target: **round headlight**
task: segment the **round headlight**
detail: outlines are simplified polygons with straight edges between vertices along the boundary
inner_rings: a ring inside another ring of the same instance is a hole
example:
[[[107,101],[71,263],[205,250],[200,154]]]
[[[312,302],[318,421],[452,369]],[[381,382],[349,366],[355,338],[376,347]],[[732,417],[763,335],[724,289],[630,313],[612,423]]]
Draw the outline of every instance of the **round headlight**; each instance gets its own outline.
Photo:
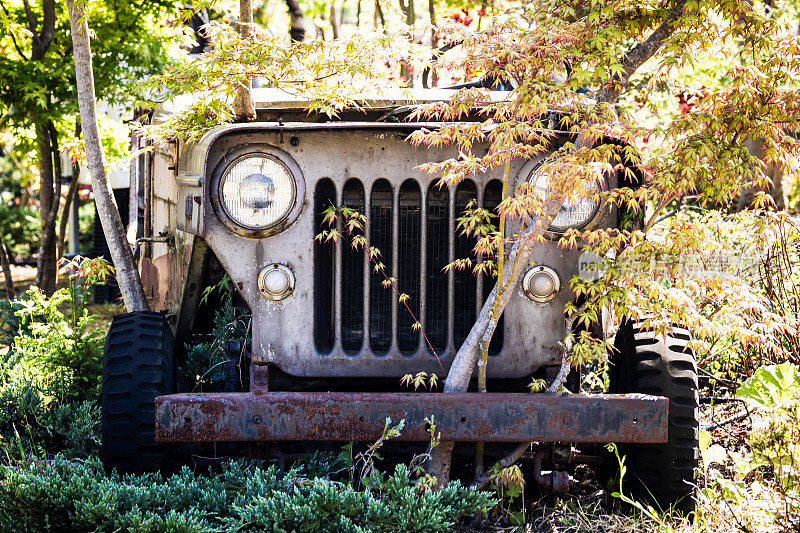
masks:
[[[296,181],[287,167],[278,159],[268,155],[250,155],[235,162],[227,169],[220,182],[219,189],[221,204],[227,215],[236,223],[246,228],[257,229],[265,229],[278,223],[286,217],[294,206],[296,195]]]
[[[565,200],[556,216],[553,220],[549,229],[552,231],[561,232],[571,228],[578,228],[589,222],[595,215],[599,207],[599,202],[595,194],[590,194],[585,196],[576,195]],[[551,191],[550,182],[550,176],[548,172],[534,171],[530,179],[536,191],[547,197]],[[596,167],[598,174],[598,181],[588,183],[585,188],[591,193],[598,190],[599,180],[602,175],[602,167],[599,163]]]

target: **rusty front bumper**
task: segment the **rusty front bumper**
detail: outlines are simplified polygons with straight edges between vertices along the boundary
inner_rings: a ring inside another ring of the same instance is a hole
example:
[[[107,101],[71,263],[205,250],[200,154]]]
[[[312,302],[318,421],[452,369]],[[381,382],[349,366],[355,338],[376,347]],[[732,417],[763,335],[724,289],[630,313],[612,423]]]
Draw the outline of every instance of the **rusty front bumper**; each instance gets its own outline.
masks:
[[[405,419],[405,426],[398,440],[425,441],[430,439],[427,420],[432,418],[443,439],[457,441],[517,442],[667,442],[668,402],[667,398],[637,394],[617,395],[570,395],[491,393],[360,393],[266,392],[262,393],[225,393],[175,394],[156,398],[155,437],[160,442],[309,440],[314,441],[371,441],[380,438],[387,418],[396,423]]]

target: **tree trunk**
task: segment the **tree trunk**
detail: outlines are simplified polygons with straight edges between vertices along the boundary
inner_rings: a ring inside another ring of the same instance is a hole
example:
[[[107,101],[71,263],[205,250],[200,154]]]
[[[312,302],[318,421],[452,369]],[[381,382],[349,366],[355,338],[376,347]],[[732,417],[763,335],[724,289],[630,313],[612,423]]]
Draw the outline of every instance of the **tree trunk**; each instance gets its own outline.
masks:
[[[20,206],[25,207],[29,206],[33,204],[32,199],[31,193],[29,187],[24,187],[22,193],[19,203]]]
[[[47,296],[54,294],[56,288],[58,264],[56,233],[56,219],[60,198],[60,176],[56,176],[54,167],[52,130],[48,122],[40,122],[35,126],[39,164],[40,194],[41,237],[35,284]]]
[[[375,0],[375,26],[377,26],[377,22],[379,19],[381,27],[385,29],[385,19],[382,8],[380,4],[380,0]]]
[[[252,80],[248,79],[239,84],[233,106],[235,120],[241,122],[246,122],[255,120],[256,116],[251,92],[252,88]],[[240,0],[240,34],[243,39],[249,39],[253,32],[253,27],[252,8],[250,0]]]
[[[16,295],[10,268],[10,254],[1,239],[0,241],[0,267],[2,267],[4,278],[5,292],[5,296],[7,300],[13,299]]]
[[[116,277],[127,311],[147,311],[149,308],[131,248],[127,241],[121,218],[110,188],[106,168],[105,155],[101,144],[96,111],[96,105],[88,27],[84,11],[84,4],[82,0],[67,0],[71,30],[76,71],[77,94],[87,158],[87,165],[90,172],[98,214],[109,246],[109,250],[116,270]]]
[[[785,190],[783,181],[785,170],[783,166],[771,161],[766,167],[766,172],[772,181],[770,192],[775,203],[776,210],[783,211],[787,209],[787,195]]]
[[[340,24],[339,19],[337,15],[336,9],[335,2],[331,2],[329,17],[332,29],[332,36],[333,40],[339,39],[340,31]]]
[[[527,226],[513,246],[506,261],[507,266],[486,301],[476,321],[466,339],[458,351],[451,366],[444,384],[444,393],[459,392],[466,392],[474,369],[482,352],[487,349],[505,307],[513,294],[523,270],[522,265],[527,264],[530,256],[542,235],[558,212],[564,200],[564,198],[549,198],[545,216],[540,225],[536,219]],[[454,442],[442,441],[432,452],[427,468],[430,473],[436,477],[440,486],[449,480],[451,457]]]
[[[429,12],[429,21],[431,28],[431,42],[430,47],[434,52],[430,59],[434,60],[437,56],[438,40],[436,23],[435,0],[429,0],[428,10]],[[429,70],[430,79],[428,81],[428,87],[433,88],[438,86],[438,69],[434,68],[430,65]],[[423,73],[423,81],[424,79],[424,71]]]
[[[410,26],[415,23],[415,7],[414,0],[406,0],[405,4],[406,24]]]
[[[303,16],[303,13],[298,0],[285,0],[290,16],[290,39],[294,42],[301,42],[304,40],[305,32]]]
[[[34,117],[39,164],[40,186],[40,206],[42,234],[35,283],[45,294],[50,295],[55,291],[57,276],[57,266],[55,224],[55,215],[51,216],[54,203],[56,213],[60,197],[60,175],[55,175],[53,163],[53,146],[55,129],[50,120],[43,117]],[[56,0],[42,0],[41,32],[39,29],[39,21],[33,11],[28,0],[23,0],[31,41],[31,62],[43,62],[55,35],[56,13]]]
[[[429,0],[428,10],[429,12],[429,22],[431,26],[431,48],[435,50],[438,46],[436,28],[435,0]],[[431,84],[432,87],[436,85],[435,82]]]
[[[406,24],[411,27],[415,22],[415,9],[414,0],[405,0],[405,4],[401,1],[401,8],[404,9],[406,17]],[[401,67],[400,76],[408,81],[408,86],[414,88],[414,75],[409,69],[405,61],[401,61]],[[412,30],[410,37],[413,42],[415,40],[415,36]]]
[[[759,187],[747,186],[742,189],[737,206],[737,211],[740,211],[751,208],[756,196],[756,192],[767,192],[773,197],[775,210],[782,211],[786,209],[787,201],[786,194],[783,187],[783,178],[785,170],[783,166],[777,163],[764,161],[765,149],[763,143],[758,140],[749,139],[742,143],[747,149],[750,155],[755,156],[764,162],[762,170],[771,182],[764,187]]]

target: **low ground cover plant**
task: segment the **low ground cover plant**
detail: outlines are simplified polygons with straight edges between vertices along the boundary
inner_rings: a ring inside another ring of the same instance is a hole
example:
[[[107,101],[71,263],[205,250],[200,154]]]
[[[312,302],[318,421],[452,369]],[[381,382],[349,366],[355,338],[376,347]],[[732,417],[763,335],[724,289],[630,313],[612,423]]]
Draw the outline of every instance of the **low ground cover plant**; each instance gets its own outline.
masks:
[[[95,459],[77,463],[58,457],[51,462],[0,468],[0,519],[5,531],[135,531],[142,532],[175,531],[209,532],[214,531],[307,531],[312,532],[420,531],[444,531],[458,522],[488,512],[496,503],[490,493],[476,491],[454,482],[440,489],[422,490],[406,466],[398,465],[390,475],[377,475],[369,486],[356,486],[338,481],[330,468],[338,463],[331,460],[323,470],[317,460],[313,474],[301,463],[282,473],[274,466],[267,467],[242,461],[225,462],[211,474],[196,474],[186,467],[168,478],[157,474],[129,475],[105,474],[101,464]]]
[[[88,310],[92,292],[110,271],[107,263],[80,259],[70,264],[67,286],[48,298],[34,287],[18,300],[2,302],[2,330],[6,337],[0,356],[0,532],[46,531],[183,531],[188,532],[235,531],[442,531],[490,511],[497,504],[491,493],[478,491],[455,481],[435,490],[417,464],[399,465],[387,474],[376,469],[372,458],[383,443],[402,430],[402,424],[387,424],[386,436],[363,453],[354,455],[352,446],[341,457],[316,454],[282,472],[276,466],[244,461],[228,461],[209,472],[195,472],[185,467],[173,475],[148,474],[123,476],[105,472],[97,456],[100,442],[99,382],[103,345],[103,332],[93,329],[96,318]],[[227,328],[233,309],[229,304],[214,322],[221,332]],[[203,375],[218,362],[207,353],[198,372]],[[197,349],[210,350],[215,347],[204,345]]]

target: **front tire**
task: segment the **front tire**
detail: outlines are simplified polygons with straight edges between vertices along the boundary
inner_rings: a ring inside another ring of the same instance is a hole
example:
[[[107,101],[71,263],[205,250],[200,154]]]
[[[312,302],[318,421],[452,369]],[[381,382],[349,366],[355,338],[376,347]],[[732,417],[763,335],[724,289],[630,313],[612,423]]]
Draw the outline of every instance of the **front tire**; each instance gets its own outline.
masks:
[[[174,392],[175,377],[173,347],[173,334],[163,315],[153,312],[136,312],[115,316],[106,338],[103,363],[102,392],[102,437],[101,458],[106,470],[116,469],[121,472],[139,472],[169,469],[172,463],[172,455],[167,447],[156,443],[154,439],[155,411],[154,399],[158,396]]]
[[[671,507],[683,512],[692,512],[695,506],[694,491],[696,485],[699,460],[699,405],[697,371],[694,355],[690,347],[691,337],[687,329],[676,327],[665,337],[643,329],[643,323],[625,320],[621,325],[614,343],[615,351],[611,359],[610,380],[610,393],[640,393],[667,397],[669,401],[668,442],[658,444],[630,444],[619,447],[620,454],[625,456],[629,474],[628,487],[633,482],[634,494],[656,504],[664,511]]]

